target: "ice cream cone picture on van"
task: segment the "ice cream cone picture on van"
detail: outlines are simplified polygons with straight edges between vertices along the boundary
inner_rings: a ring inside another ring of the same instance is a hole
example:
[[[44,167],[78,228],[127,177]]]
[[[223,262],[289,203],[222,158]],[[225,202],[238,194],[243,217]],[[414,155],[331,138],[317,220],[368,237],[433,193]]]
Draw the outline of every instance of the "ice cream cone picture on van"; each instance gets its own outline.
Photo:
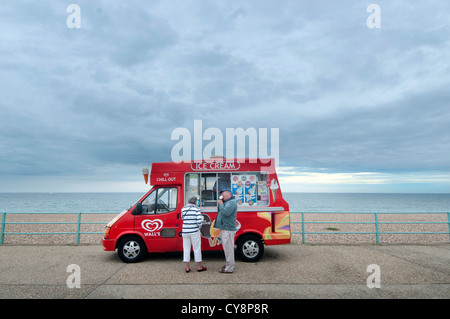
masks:
[[[208,238],[208,242],[211,248],[212,247],[213,247],[221,244],[220,233],[220,229],[216,229],[214,226],[215,220],[214,220],[210,228],[210,236],[206,238]],[[241,225],[239,221],[237,219],[236,222],[236,227],[237,231],[240,229]]]
[[[145,167],[142,169],[142,173],[144,177],[145,184],[148,184],[149,170],[147,167]]]
[[[211,227],[211,223],[212,225],[210,217],[206,214],[202,214],[203,218],[203,220],[202,225],[200,229],[201,235],[202,237],[207,239],[211,238],[211,232],[210,230],[212,226]]]
[[[279,187],[277,181],[274,179],[272,179],[270,187],[272,195],[273,200],[274,202],[276,201],[276,197],[277,193]]]
[[[198,206],[204,218],[201,230],[202,250],[221,250],[220,231],[213,226],[217,215],[217,203],[219,196],[219,189],[229,188],[235,197],[238,206],[235,242],[237,247],[236,255],[245,261],[257,261],[264,255],[264,245],[288,244],[291,240],[289,206],[283,198],[273,159],[235,159],[213,158],[208,160],[185,162],[152,163],[148,183],[152,188],[129,209],[124,211],[108,224],[102,243],[105,251],[117,251],[121,260],[128,263],[141,261],[150,252],[183,251],[181,209],[191,197],[196,196],[199,200]],[[145,178],[147,170],[142,170]]]
[[[200,230],[201,232],[201,236],[206,239],[207,239],[210,246],[211,247],[216,246],[218,243],[218,238],[220,234],[220,230],[215,228],[214,229],[214,225],[215,219],[212,223],[210,217],[206,214],[202,214],[204,218],[203,224]]]

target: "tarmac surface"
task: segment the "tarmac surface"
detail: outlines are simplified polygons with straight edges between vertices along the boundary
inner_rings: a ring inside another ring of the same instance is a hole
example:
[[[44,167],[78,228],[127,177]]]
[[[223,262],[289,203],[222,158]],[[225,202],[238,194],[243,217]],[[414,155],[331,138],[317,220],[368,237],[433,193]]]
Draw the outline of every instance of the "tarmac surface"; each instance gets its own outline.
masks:
[[[136,264],[124,264],[114,252],[105,252],[101,245],[55,246],[36,246],[0,245],[0,299],[56,298],[95,299],[165,299],[169,298],[194,299],[270,299],[337,298],[354,299],[431,298],[446,299],[450,298],[450,245],[298,245],[292,244],[279,246],[267,246],[263,257],[258,263],[246,263],[236,260],[235,273],[222,275],[218,272],[224,263],[223,252],[203,252],[204,265],[208,267],[207,271],[199,273],[195,269],[196,264],[191,262],[191,273],[185,273],[181,252],[171,253],[149,254],[145,260]],[[379,274],[380,288],[368,288],[368,282],[373,283],[372,277]],[[76,282],[75,277],[79,274],[80,287],[69,288],[67,282],[71,285]],[[368,265],[379,265],[379,272],[374,272]],[[70,268],[72,264],[79,265],[79,272]]]

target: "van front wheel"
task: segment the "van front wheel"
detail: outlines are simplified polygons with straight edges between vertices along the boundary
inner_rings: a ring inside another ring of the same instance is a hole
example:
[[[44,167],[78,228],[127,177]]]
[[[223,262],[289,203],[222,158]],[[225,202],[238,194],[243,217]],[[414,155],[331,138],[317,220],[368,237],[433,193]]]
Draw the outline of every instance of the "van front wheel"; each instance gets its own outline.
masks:
[[[240,258],[245,262],[255,262],[259,260],[263,256],[264,252],[264,245],[262,240],[259,236],[253,235],[245,235],[239,239],[237,243],[237,252]]]
[[[134,236],[128,236],[121,239],[118,246],[118,253],[119,257],[123,262],[128,263],[133,263],[141,261],[145,257],[146,253],[146,246],[144,242],[140,237]]]

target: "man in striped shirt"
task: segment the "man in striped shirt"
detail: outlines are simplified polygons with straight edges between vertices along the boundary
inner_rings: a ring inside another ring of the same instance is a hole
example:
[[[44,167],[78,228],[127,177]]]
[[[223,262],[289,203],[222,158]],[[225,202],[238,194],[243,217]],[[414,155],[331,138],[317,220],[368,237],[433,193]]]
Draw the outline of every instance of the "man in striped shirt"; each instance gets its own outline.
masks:
[[[190,258],[191,244],[194,252],[194,259],[197,264],[197,271],[201,272],[208,269],[202,265],[201,244],[201,239],[200,228],[202,225],[203,218],[197,205],[197,197],[191,197],[189,200],[187,205],[182,208],[181,214],[181,218],[183,222],[182,228],[183,244],[183,260],[186,264],[186,272],[190,272]]]

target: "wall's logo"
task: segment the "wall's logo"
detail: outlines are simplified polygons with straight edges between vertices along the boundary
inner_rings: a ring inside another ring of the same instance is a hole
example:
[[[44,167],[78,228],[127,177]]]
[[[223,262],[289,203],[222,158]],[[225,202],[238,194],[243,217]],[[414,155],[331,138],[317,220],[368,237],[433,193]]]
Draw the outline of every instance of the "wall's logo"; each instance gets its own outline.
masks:
[[[142,228],[148,231],[150,233],[145,233],[145,236],[159,236],[160,234],[159,230],[162,228],[163,224],[162,220],[158,219],[154,219],[156,220],[143,220],[141,224]]]

